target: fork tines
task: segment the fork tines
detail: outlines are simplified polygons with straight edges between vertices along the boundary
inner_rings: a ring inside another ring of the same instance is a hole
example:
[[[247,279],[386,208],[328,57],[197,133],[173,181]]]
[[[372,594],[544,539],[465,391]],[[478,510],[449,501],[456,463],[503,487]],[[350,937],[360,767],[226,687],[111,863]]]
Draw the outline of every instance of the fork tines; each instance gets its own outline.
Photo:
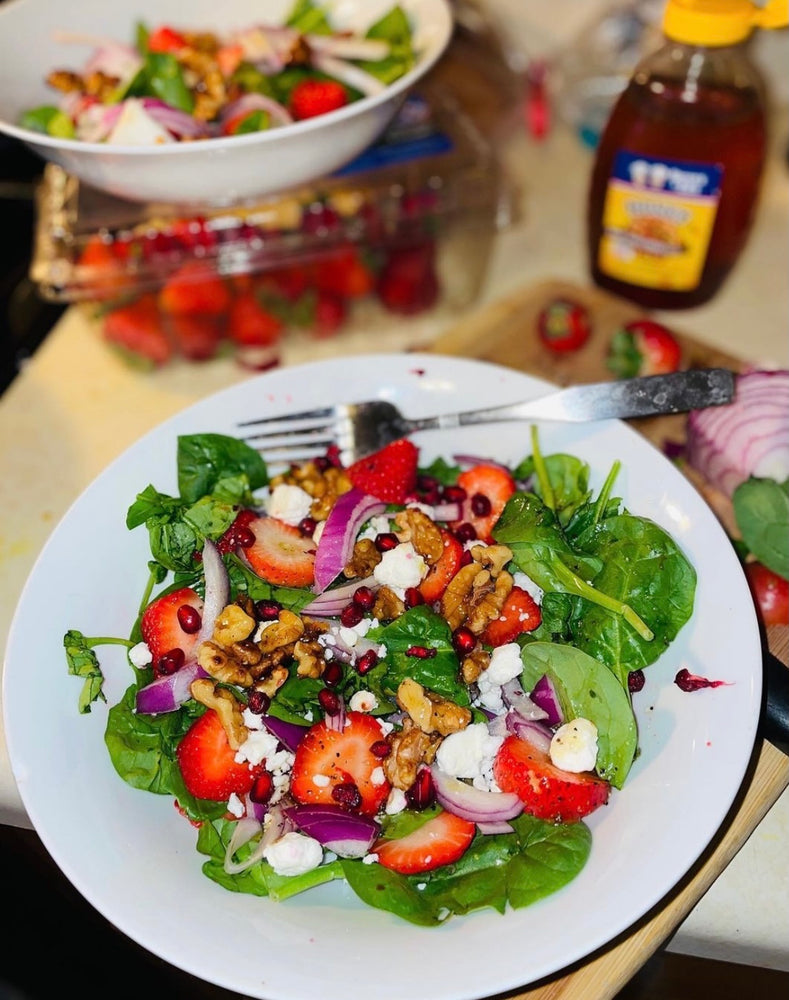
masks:
[[[335,408],[331,407],[240,422],[238,426],[242,428],[262,428],[242,438],[262,454],[268,464],[288,464],[310,460],[325,454],[330,445],[336,443],[335,433],[336,427],[331,420],[337,416]]]

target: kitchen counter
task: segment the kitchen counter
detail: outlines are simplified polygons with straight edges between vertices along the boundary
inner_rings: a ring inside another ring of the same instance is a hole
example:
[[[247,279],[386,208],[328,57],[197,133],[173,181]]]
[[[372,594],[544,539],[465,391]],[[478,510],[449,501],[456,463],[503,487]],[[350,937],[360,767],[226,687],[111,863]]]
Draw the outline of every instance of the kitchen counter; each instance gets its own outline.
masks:
[[[101,343],[95,326],[84,310],[70,308],[0,400],[0,452],[4,473],[0,485],[3,519],[0,531],[0,648],[4,648],[14,609],[26,577],[51,531],[76,497],[109,462],[150,428],[207,394],[247,377],[230,358],[201,365],[177,364],[148,375],[130,369]],[[507,170],[518,185],[521,207],[518,220],[497,236],[479,308],[530,283],[553,277],[585,283],[584,197],[592,156],[567,130],[558,125],[543,144],[530,141],[514,124],[503,155]],[[789,366],[789,177],[783,152],[787,147],[787,122],[782,118],[775,131],[775,146],[752,239],[729,282],[711,304],[681,313],[658,316],[701,341],[763,366]],[[789,970],[789,794],[784,792],[741,851],[673,936],[668,948],[684,953]],[[400,349],[405,343],[363,333],[347,339],[292,347],[285,359],[289,364],[342,349],[347,352]],[[15,784],[0,731],[0,822],[21,827],[30,826]],[[442,316],[416,320],[424,342],[444,331],[453,319]]]

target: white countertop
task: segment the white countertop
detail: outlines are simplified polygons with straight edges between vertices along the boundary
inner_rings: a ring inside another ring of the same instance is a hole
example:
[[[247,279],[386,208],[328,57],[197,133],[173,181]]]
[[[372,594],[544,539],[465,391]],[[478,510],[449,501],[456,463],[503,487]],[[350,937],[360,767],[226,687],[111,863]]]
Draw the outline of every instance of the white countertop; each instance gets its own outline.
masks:
[[[0,649],[4,649],[13,613],[26,577],[49,534],[75,498],[109,462],[150,428],[204,395],[246,377],[231,359],[201,365],[177,364],[147,376],[129,369],[101,343],[95,327],[78,308],[67,312],[21,374],[0,399],[0,510]],[[498,235],[480,306],[528,284],[550,278],[586,282],[583,226],[585,189],[592,156],[561,126],[541,145],[514,134],[505,153],[508,170],[521,184],[522,212],[520,221]],[[789,970],[789,794],[784,792],[735,859],[678,930],[669,945],[671,951]],[[789,366],[789,175],[785,159],[776,155],[770,165],[753,237],[729,281],[712,304],[664,318],[697,339],[747,359],[772,366]],[[0,730],[0,822],[24,827],[30,825],[13,779],[3,736]],[[400,348],[396,333],[372,338],[364,331],[343,342],[346,353]],[[416,321],[424,340],[448,328],[447,316]],[[787,123],[784,115],[775,137],[776,150],[787,149]],[[307,359],[305,345],[295,345],[285,359],[289,364]],[[336,351],[336,344],[312,345],[309,354]]]

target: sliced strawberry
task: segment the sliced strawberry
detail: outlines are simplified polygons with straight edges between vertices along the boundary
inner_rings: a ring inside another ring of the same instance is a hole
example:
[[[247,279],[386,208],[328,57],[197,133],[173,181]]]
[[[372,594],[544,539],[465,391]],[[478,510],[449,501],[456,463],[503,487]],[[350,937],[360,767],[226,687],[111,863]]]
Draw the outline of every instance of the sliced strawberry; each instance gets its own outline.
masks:
[[[215,356],[224,337],[224,330],[217,317],[210,315],[198,315],[187,313],[174,313],[168,317],[168,328],[173,342],[178,352],[184,357],[193,361],[209,360]]]
[[[512,642],[521,634],[533,631],[541,624],[541,609],[528,592],[514,585],[504,604],[498,617],[489,623],[480,636],[480,640],[483,644],[495,647]]]
[[[457,484],[465,490],[466,494],[460,519],[450,525],[455,530],[466,522],[474,527],[478,539],[488,543],[492,542],[492,531],[506,504],[517,488],[515,482],[509,471],[500,466],[489,464],[480,464],[467,469],[458,476]]]
[[[255,537],[253,545],[244,549],[244,553],[251,566],[260,577],[275,585],[298,587],[310,586],[314,582],[315,542],[296,528],[274,517],[262,517],[249,522],[248,527]]]
[[[526,741],[512,735],[506,737],[495,758],[493,769],[494,778],[503,792],[515,792],[524,803],[524,811],[538,818],[551,822],[571,823],[579,820],[607,802],[610,794],[610,784],[590,772],[578,773],[564,771],[553,765],[548,755]]]
[[[230,745],[220,718],[215,710],[209,709],[193,723],[178,745],[176,755],[184,782],[188,791],[197,798],[223,802],[233,793],[242,797],[250,791],[260,768],[252,769],[248,763],[235,761],[235,752]]]
[[[194,260],[185,263],[168,278],[159,294],[159,303],[161,308],[168,313],[189,313],[217,315],[226,311],[230,304],[230,293],[224,282],[206,261]]]
[[[295,86],[290,94],[289,109],[293,117],[298,120],[314,117],[336,110],[342,107],[348,103],[348,95],[344,86],[338,82],[333,80],[306,79]]]
[[[121,291],[127,286],[126,265],[127,245],[118,243],[111,244],[106,242],[98,235],[92,235],[86,242],[78,261],[79,269],[89,271],[85,278],[100,297],[108,297]]]
[[[470,845],[476,833],[476,824],[446,811],[442,811],[406,836],[396,839],[381,839],[372,845],[371,852],[377,855],[379,863],[389,869],[405,875],[422,873],[455,862],[463,855]]]
[[[348,477],[355,487],[383,501],[391,503],[403,503],[416,487],[418,450],[414,444],[406,439],[400,439],[387,445],[378,451],[355,462],[347,470]]]
[[[167,53],[172,53],[177,52],[186,47],[187,42],[183,35],[176,30],[168,26],[161,26],[150,33],[147,44],[150,52]]]
[[[141,621],[141,631],[143,640],[148,646],[153,657],[154,669],[162,656],[176,649],[182,650],[187,660],[193,654],[203,613],[203,601],[195,591],[190,588],[180,588],[154,600],[144,611]],[[183,607],[193,611],[180,611]]]
[[[283,328],[283,322],[270,311],[264,308],[256,296],[250,291],[237,296],[230,306],[228,322],[228,337],[240,346],[269,346],[275,344],[280,338]]]
[[[439,559],[430,569],[427,575],[418,588],[426,603],[431,604],[440,600],[449,583],[460,568],[464,550],[463,546],[456,536],[450,531],[442,528],[441,532],[444,548],[442,555]]]
[[[135,359],[150,367],[157,367],[165,364],[172,357],[172,347],[165,330],[154,294],[145,294],[135,301],[112,310],[105,315],[102,331],[103,338],[109,343],[122,349]]]
[[[615,333],[610,342],[606,363],[609,370],[619,378],[670,373],[679,369],[682,361],[681,347],[672,332],[661,324],[650,320],[637,320],[627,324]]]
[[[244,54],[244,50],[242,45],[237,43],[224,45],[217,50],[216,56],[216,60],[223,77],[230,78],[243,60]]]
[[[350,808],[345,793],[358,790],[359,800],[355,811],[374,816],[388,796],[391,787],[383,774],[380,758],[370,749],[382,740],[382,731],[378,722],[370,715],[354,711],[348,711],[342,730],[332,729],[324,720],[312,726],[297,746],[292,772],[291,793],[296,800],[305,804],[344,804]]]

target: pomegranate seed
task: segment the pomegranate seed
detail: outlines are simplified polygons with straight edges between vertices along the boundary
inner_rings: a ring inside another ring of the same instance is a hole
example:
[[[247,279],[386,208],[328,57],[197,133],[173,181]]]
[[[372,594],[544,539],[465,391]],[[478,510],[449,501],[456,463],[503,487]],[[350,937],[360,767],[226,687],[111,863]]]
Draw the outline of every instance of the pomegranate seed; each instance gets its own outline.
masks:
[[[259,600],[255,605],[255,611],[260,621],[273,621],[277,619],[282,608],[278,601],[270,600]]]
[[[177,618],[180,626],[183,631],[188,634],[193,634],[199,631],[202,623],[202,619],[200,614],[195,608],[188,604],[184,604],[177,609]]]
[[[391,746],[385,739],[381,739],[374,742],[370,747],[371,752],[377,759],[385,759],[391,752]]]
[[[341,664],[335,660],[327,664],[322,675],[323,682],[329,687],[333,687],[341,682],[343,675],[343,669]]]
[[[358,810],[362,804],[362,797],[359,788],[352,782],[347,782],[334,785],[331,793],[332,799],[345,809],[354,810]]]
[[[407,608],[412,608],[424,604],[424,598],[418,587],[410,587],[406,589],[404,596],[404,603]]]
[[[492,507],[490,499],[485,495],[481,493],[475,493],[471,499],[471,510],[475,516],[486,517],[491,513]]]
[[[467,498],[467,492],[463,487],[455,485],[449,485],[443,488],[442,499],[448,503],[461,503]]]
[[[379,660],[378,654],[375,650],[371,649],[365,652],[357,661],[355,665],[357,672],[361,675],[365,675],[374,667],[378,664]]]
[[[628,676],[628,690],[632,693],[638,692],[644,687],[645,681],[643,670],[640,669],[629,672]]]
[[[252,530],[246,526],[238,526],[234,533],[234,539],[236,546],[245,549],[252,547],[255,543],[256,537]]]
[[[416,645],[406,648],[406,654],[421,659],[429,659],[435,657],[437,651],[435,648]]]
[[[326,472],[331,465],[331,464],[327,456],[319,456],[312,461],[317,471],[322,472]]]
[[[360,606],[352,602],[343,609],[340,615],[340,620],[343,626],[351,628],[360,623],[364,616],[364,611]]]
[[[455,652],[460,656],[465,656],[472,652],[477,643],[476,638],[469,628],[465,626],[461,626],[454,631],[452,638],[452,642]]]
[[[339,713],[341,706],[341,700],[339,695],[334,691],[324,688],[319,691],[317,697],[320,705],[325,714],[332,716]]]
[[[438,488],[420,491],[420,495],[422,502],[428,505],[435,506],[441,502],[441,494]]]
[[[455,536],[461,543],[476,540],[478,536],[475,527],[468,522],[463,522],[455,531]]]
[[[404,793],[409,806],[416,810],[423,810],[432,805],[435,800],[435,792],[430,771],[427,767],[422,767],[418,772],[415,780],[411,787]]]
[[[252,713],[261,715],[266,713],[270,707],[271,699],[269,695],[263,691],[253,689],[249,694],[248,699],[247,706]]]
[[[473,557],[470,550],[464,550],[461,556],[460,563],[460,568],[464,567],[468,565],[473,561]]]
[[[425,474],[420,474],[417,478],[416,487],[419,492],[424,493],[440,489],[440,483],[435,477]]]
[[[157,665],[157,670],[159,674],[168,676],[174,674],[184,665],[185,659],[185,654],[181,648],[177,647],[161,655]]]
[[[301,533],[303,535],[307,537],[312,537],[317,527],[317,523],[315,519],[311,517],[305,517],[299,522],[298,529]]]
[[[374,542],[376,549],[380,552],[385,552],[394,549],[399,543],[397,536],[393,533],[389,532],[387,533],[382,533],[377,535]]]
[[[274,785],[273,778],[270,772],[264,770],[257,776],[249,793],[250,798],[254,803],[263,804],[268,802],[272,795],[274,790]]]
[[[343,468],[342,463],[340,449],[336,444],[333,444],[328,447],[326,454],[326,458],[330,465],[336,468]]]
[[[352,599],[354,604],[363,610],[368,611],[372,609],[375,603],[376,597],[375,593],[370,587],[362,586],[355,591]]]

